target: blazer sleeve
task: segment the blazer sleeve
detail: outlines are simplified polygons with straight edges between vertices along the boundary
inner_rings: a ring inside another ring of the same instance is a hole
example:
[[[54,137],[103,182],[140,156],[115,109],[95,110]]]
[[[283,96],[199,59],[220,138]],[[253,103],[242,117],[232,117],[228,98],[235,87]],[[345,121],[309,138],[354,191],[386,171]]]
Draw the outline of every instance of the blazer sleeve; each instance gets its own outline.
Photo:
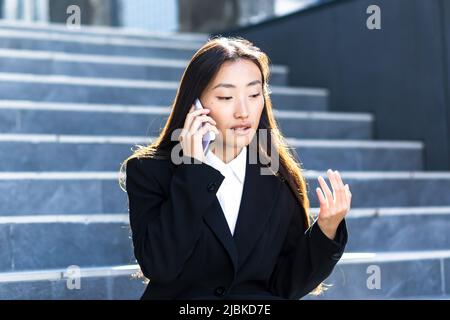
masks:
[[[289,226],[287,235],[273,272],[270,279],[270,290],[276,295],[289,299],[299,299],[312,291],[323,281],[329,276],[344,252],[348,237],[345,219],[342,220],[338,227],[334,241],[329,239],[321,230],[316,220],[306,231],[301,213],[296,210]]]
[[[216,196],[216,192],[211,192],[211,184],[216,191],[225,177],[219,171],[204,163],[198,163],[194,164],[182,163],[175,169],[170,182],[170,193],[166,194],[160,184],[160,179],[169,179],[169,175],[161,177],[161,160],[148,159],[153,163],[146,163],[146,170],[143,170],[141,160],[136,157],[127,162],[126,171],[126,188],[128,200],[130,223],[135,257],[144,275],[153,283],[164,283],[172,281],[181,273],[184,264],[191,254],[201,234],[202,218],[205,212],[210,209]],[[183,156],[184,160],[193,160],[193,158]]]

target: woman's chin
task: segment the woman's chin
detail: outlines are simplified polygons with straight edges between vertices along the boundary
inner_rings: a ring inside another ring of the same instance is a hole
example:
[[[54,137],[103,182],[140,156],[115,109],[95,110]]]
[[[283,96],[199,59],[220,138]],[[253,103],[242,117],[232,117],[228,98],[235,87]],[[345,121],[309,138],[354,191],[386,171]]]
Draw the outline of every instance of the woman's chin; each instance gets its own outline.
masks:
[[[224,148],[231,149],[239,149],[245,147],[249,145],[251,141],[252,136],[248,136],[246,137],[240,136],[233,140],[232,142],[230,141],[225,142],[225,143],[221,140],[217,140],[212,143],[212,146],[214,146],[214,148],[218,148],[219,146],[223,146]]]
[[[251,128],[248,129],[240,131],[236,131],[233,137],[234,142],[235,146],[239,148],[242,147],[249,145],[255,135],[255,129]]]
[[[228,129],[225,133],[221,132],[220,136],[216,136],[216,140],[213,143],[217,146],[221,145],[227,148],[240,149],[240,148],[248,146],[256,135],[256,130],[253,128],[249,129],[236,131]]]
[[[236,148],[241,148],[249,145],[252,140],[252,139],[254,136],[254,134],[247,134],[249,135],[244,135],[238,136],[237,135],[233,142],[234,143],[229,144],[230,148],[232,146]]]

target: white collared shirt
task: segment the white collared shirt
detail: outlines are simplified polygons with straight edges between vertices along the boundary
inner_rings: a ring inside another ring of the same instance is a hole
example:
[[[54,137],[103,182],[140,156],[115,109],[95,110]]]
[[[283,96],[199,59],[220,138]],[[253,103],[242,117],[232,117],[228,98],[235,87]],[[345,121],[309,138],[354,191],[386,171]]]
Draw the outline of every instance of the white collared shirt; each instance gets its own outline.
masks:
[[[245,178],[247,147],[243,147],[239,155],[228,163],[225,163],[210,150],[206,154],[205,159],[205,163],[211,166],[220,172],[225,177],[220,187],[216,193],[218,199],[224,213],[232,235],[234,235],[234,232],[238,216]]]

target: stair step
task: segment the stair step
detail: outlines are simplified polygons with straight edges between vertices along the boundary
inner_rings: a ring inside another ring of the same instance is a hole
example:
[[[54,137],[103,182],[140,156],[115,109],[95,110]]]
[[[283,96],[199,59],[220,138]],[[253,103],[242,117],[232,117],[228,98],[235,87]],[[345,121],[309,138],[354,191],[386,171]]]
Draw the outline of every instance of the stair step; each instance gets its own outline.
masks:
[[[0,172],[11,171],[111,171],[118,170],[120,165],[131,153],[136,144],[147,144],[156,137],[111,136],[89,135],[17,134],[0,134]],[[422,148],[420,143],[411,143],[390,141],[386,142],[381,141],[325,140],[295,140],[291,145],[295,149],[304,168],[311,170],[333,167],[340,170],[382,170],[386,171],[399,170],[420,170],[422,166]]]
[[[118,27],[96,26],[92,26],[84,25],[80,28],[69,28],[66,24],[50,23],[52,24],[36,22],[29,23],[24,21],[0,20],[0,30],[32,31],[36,31],[67,35],[87,35],[93,37],[107,37],[148,40],[176,40],[180,42],[190,42],[201,43],[205,41],[209,38],[209,34],[201,33],[173,32],[163,32],[151,31],[140,29],[135,29]]]
[[[121,78],[141,80],[179,81],[189,61],[185,60],[154,58],[142,58],[123,56],[93,55],[46,51],[17,50],[13,49],[0,49],[0,72],[11,73],[18,73],[46,75],[48,74],[84,77]],[[286,66],[275,65],[271,67],[271,75],[270,82],[274,85],[287,85],[288,70]]]
[[[349,238],[346,250],[352,252],[377,252],[439,250],[450,250],[450,244],[450,207],[407,207],[375,208],[363,209],[359,208],[351,209],[348,215],[347,224],[349,234]]]
[[[323,282],[332,286],[328,288],[323,295],[316,297],[308,295],[307,299],[401,299],[407,297],[427,296],[431,298],[449,295],[450,273],[450,250],[438,251],[395,252],[383,253],[353,253],[345,254],[336,266],[330,277]],[[372,284],[375,274],[381,274],[380,288],[368,287],[367,283]]]
[[[120,188],[118,180],[120,174],[116,171],[111,172],[92,171],[88,172],[0,172],[0,215],[15,215],[58,214],[62,212],[66,214],[113,213],[120,213],[127,212],[127,197],[125,192]],[[450,174],[445,172],[356,172],[342,171],[343,180],[351,186],[353,196],[352,201],[352,207],[373,207],[390,206],[394,207],[409,206],[449,206]],[[311,206],[319,207],[314,190],[318,185],[317,178],[318,174],[325,176],[325,172],[315,172],[305,171],[310,194]]]
[[[0,216],[0,238],[3,244],[3,249],[0,253],[0,272],[36,269],[64,268],[70,265],[91,266],[136,263],[132,251],[131,232],[129,226],[128,213],[118,214],[85,214],[69,215],[65,214],[47,215]],[[450,207],[410,207],[408,208],[389,208],[351,209],[346,219],[350,237],[345,251],[352,252],[381,252],[431,250],[450,250],[450,237],[448,232],[450,225]],[[319,208],[312,208],[311,212],[316,215]],[[34,239],[41,239],[38,243]]]
[[[362,172],[352,171],[342,171],[341,174],[343,181],[351,186],[352,194],[352,207],[378,207],[387,206],[391,207],[414,206],[446,206],[450,204],[450,197],[448,197],[450,190],[450,172],[396,171],[389,172],[381,171]],[[310,183],[310,201],[311,206],[319,206],[318,200],[315,190],[319,185],[317,178],[320,174],[328,180],[326,172],[324,171],[305,170],[304,175]]]
[[[450,300],[450,295],[446,295],[440,295],[422,296],[423,295],[404,297],[397,298],[394,300]]]
[[[291,138],[286,138],[287,142],[295,148],[303,168],[310,170],[321,170],[331,168],[335,170],[360,171],[375,171],[382,170],[387,171],[404,170],[417,171],[423,169],[423,144],[419,142],[395,141],[377,141],[343,140],[299,139]]]
[[[0,90],[3,94],[1,99],[10,100],[24,100],[56,102],[96,103],[113,104],[137,104],[141,105],[154,104],[170,106],[176,94],[179,83],[167,81],[150,81],[123,79],[78,77],[51,75],[43,75],[12,73],[0,73]],[[327,108],[328,91],[326,89],[272,86],[271,95],[274,107],[281,106],[285,109],[296,109],[321,111]]]
[[[58,215],[19,216],[6,216],[0,217],[0,239],[2,239],[2,249],[0,253],[0,272],[5,272],[36,269],[66,268],[71,265],[76,265],[85,267],[103,265],[114,265],[136,263],[132,250],[131,233],[128,220],[128,215],[124,214],[77,215],[73,216],[60,214]]]
[[[127,106],[113,105],[54,103],[6,100],[0,100],[0,132],[7,133],[82,134],[123,135],[158,135],[165,123],[170,113],[170,107],[154,106]],[[283,134],[294,138],[339,139],[357,139],[366,140],[372,138],[373,124],[373,117],[369,114],[334,113],[326,112],[313,112],[274,110],[274,113]],[[322,128],[318,133],[318,126]]]
[[[202,45],[198,43],[186,42],[181,42],[177,40],[157,39],[144,40],[140,39],[132,39],[124,37],[96,36],[94,37],[90,35],[63,34],[41,31],[15,30],[6,30],[0,28],[0,48],[64,52],[94,54],[118,55],[122,56],[153,57],[180,59],[190,59],[193,55]]]
[[[330,286],[320,297],[309,295],[303,298],[307,300],[328,299],[401,299],[418,297],[443,298],[450,295],[449,289],[449,273],[450,251],[426,251],[428,252],[362,253],[346,253],[338,263],[330,277],[323,282]],[[142,294],[145,287],[141,279],[135,279],[130,276],[138,270],[137,264],[113,267],[80,268],[80,289],[69,289],[67,285],[75,283],[70,269],[64,269],[0,273],[0,298],[15,299],[138,299]],[[373,276],[373,270],[380,270],[380,289],[369,289],[367,285],[368,277]]]
[[[276,119],[284,136],[289,137],[307,139],[342,139],[365,140],[373,138],[373,132],[374,118],[372,114],[366,113],[333,112],[295,111],[277,109],[273,110]]]
[[[79,300],[83,299],[102,300],[136,300],[141,297],[145,289],[145,285],[142,278],[135,278],[133,275],[139,270],[137,265],[124,265],[122,266],[101,266],[93,268],[67,269],[40,270],[6,273],[0,273],[0,299],[17,300]],[[77,281],[74,276],[81,274],[79,290],[75,285]]]

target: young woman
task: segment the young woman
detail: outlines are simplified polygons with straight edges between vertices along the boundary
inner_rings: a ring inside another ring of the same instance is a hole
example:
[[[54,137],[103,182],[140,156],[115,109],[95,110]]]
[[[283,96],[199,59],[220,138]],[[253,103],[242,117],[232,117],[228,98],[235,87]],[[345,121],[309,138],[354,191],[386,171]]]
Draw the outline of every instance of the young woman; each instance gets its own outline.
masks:
[[[332,187],[332,193],[323,177],[318,178],[321,188],[316,189],[320,205],[319,215],[314,224],[310,223],[306,183],[299,163],[291,150],[287,147],[274,119],[268,84],[269,74],[269,58],[259,49],[243,38],[212,38],[194,54],[184,73],[169,118],[156,141],[135,151],[121,166],[126,168],[125,188],[127,192],[134,253],[144,275],[150,281],[141,299],[298,299],[311,292],[321,292],[321,282],[327,278],[340,258],[347,242],[347,231],[344,218],[350,208],[351,194],[337,171],[328,170],[327,174]],[[216,138],[205,151],[202,146],[202,139],[208,131],[214,131]],[[277,171],[271,170],[273,174],[261,173],[275,162],[279,163]],[[193,105],[198,97],[204,109],[195,110]],[[270,132],[263,140],[260,131]]]

